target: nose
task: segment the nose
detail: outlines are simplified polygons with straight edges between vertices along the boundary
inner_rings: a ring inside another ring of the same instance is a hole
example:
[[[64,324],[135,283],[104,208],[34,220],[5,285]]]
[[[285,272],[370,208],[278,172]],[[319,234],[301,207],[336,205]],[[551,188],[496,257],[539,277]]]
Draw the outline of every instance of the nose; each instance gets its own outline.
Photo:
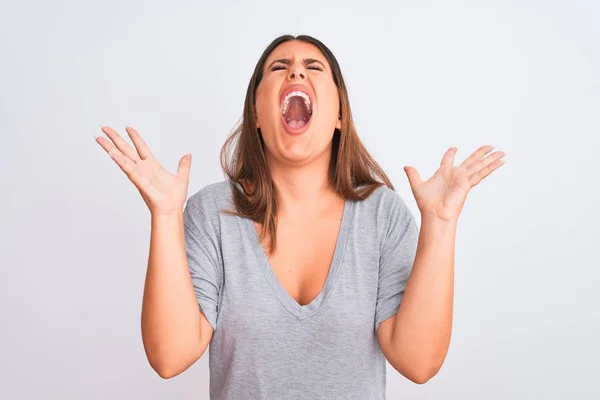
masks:
[[[290,69],[288,76],[288,80],[295,80],[293,79],[299,78],[303,80],[305,79],[305,73],[304,68],[302,65],[298,64],[294,64]]]

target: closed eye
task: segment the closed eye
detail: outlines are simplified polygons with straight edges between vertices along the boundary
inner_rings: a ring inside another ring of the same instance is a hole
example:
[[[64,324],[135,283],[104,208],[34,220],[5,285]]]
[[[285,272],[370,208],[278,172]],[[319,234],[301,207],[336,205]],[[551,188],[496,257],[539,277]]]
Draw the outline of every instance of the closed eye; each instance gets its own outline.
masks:
[[[279,70],[286,69],[286,66],[280,65],[276,65],[271,68],[271,71],[275,71]],[[307,69],[322,71],[324,70],[320,67],[316,65],[310,65],[306,67],[308,68]]]

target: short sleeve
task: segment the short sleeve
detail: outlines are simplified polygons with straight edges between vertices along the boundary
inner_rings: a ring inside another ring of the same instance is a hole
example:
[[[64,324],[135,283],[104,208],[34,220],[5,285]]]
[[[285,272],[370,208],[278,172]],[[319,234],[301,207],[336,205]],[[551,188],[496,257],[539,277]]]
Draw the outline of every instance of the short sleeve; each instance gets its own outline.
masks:
[[[188,199],[184,211],[184,227],[186,254],[190,273],[200,310],[206,317],[212,327],[216,331],[219,308],[219,296],[222,284],[222,260],[220,247],[219,230],[214,228],[218,225],[218,215],[208,212],[203,204],[197,204],[201,200],[201,196],[195,196]]]
[[[380,215],[383,220],[387,220],[385,232],[381,246],[379,261],[379,272],[377,298],[375,317],[375,332],[381,323],[396,314],[403,296],[416,253],[419,231],[417,224],[412,214],[403,200],[396,192],[390,190],[386,192],[389,198],[384,202],[385,206]]]

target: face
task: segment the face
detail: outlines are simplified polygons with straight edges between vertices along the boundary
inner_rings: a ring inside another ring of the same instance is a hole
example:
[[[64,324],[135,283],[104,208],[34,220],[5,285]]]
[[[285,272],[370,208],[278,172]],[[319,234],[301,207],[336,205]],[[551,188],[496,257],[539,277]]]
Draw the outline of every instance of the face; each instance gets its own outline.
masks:
[[[256,124],[261,130],[268,156],[279,162],[287,164],[302,164],[321,157],[328,157],[331,150],[331,142],[335,128],[341,128],[338,90],[334,82],[330,66],[325,57],[315,45],[300,41],[288,41],[275,48],[268,57],[263,68],[263,77],[256,91]]]

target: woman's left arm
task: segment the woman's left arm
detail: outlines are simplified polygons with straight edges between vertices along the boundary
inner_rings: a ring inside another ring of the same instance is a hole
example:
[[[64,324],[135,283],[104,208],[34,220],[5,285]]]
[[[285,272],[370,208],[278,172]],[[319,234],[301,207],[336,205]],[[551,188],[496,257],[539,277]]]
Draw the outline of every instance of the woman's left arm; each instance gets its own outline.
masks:
[[[484,145],[458,166],[453,165],[457,148],[450,148],[444,156],[439,169],[428,181],[423,181],[414,167],[404,167],[421,214],[421,226],[416,253],[409,279],[397,314],[382,323],[377,333],[381,348],[386,358],[395,369],[412,381],[418,383],[425,383],[438,372],[444,361],[450,344],[454,290],[454,256],[457,222],[469,191],[492,172],[503,164],[504,152],[499,151],[482,158],[494,148]]]

